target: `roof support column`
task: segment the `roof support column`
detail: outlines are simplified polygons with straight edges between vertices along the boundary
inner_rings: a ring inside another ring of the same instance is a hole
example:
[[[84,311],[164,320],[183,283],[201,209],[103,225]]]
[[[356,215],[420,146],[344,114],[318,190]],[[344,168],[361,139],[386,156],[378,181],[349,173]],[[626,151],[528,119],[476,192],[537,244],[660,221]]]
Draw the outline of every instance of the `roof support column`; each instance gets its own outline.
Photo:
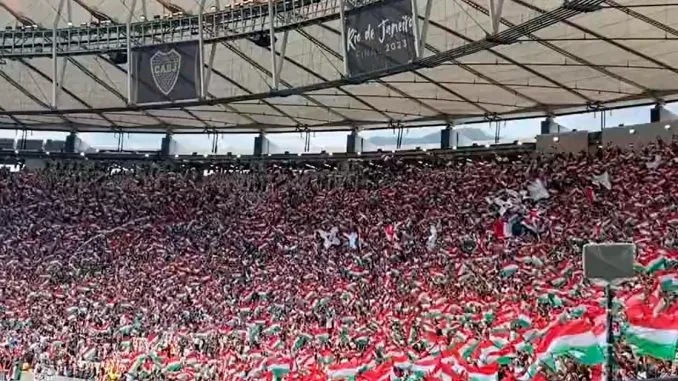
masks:
[[[341,49],[343,68],[344,72],[343,73],[344,77],[349,77],[349,70],[347,56],[346,26],[345,23],[345,5],[344,0],[339,0],[340,27]]]
[[[275,88],[277,89],[279,85],[281,71],[282,73],[283,64],[286,60],[285,59],[286,49],[288,38],[289,30],[285,30],[283,34],[282,44],[280,54],[279,61],[278,59],[276,70],[278,74],[277,79],[277,83],[275,83]]]
[[[348,154],[357,154],[363,151],[363,147],[364,141],[360,134],[358,129],[353,129],[347,137],[347,141],[346,152]]]
[[[55,18],[53,23],[52,34],[52,106],[54,109],[58,109],[58,94],[62,84],[65,73],[63,70],[61,76],[58,75],[58,59],[57,50],[58,46],[57,42],[58,39],[57,34],[59,21],[62,17],[62,11],[65,4],[67,7],[67,17],[69,28],[72,24],[72,9],[70,0],[60,0]],[[64,70],[65,68],[65,62],[63,62]]]
[[[429,23],[430,16],[432,9],[433,0],[427,0],[426,5],[423,23],[421,28],[421,32],[419,36],[419,52],[424,52],[427,38],[427,34]],[[416,26],[416,20],[415,23]]]
[[[651,123],[661,122],[662,121],[673,120],[678,119],[678,116],[669,110],[665,108],[665,104],[662,102],[656,104],[650,111],[650,119]]]
[[[413,29],[413,33],[415,45],[415,58],[421,58],[420,39],[418,24],[418,15],[417,0],[411,0],[412,6]]]
[[[133,17],[134,12],[136,7],[137,0],[133,0],[129,9],[129,13],[126,22],[126,47],[128,67],[127,74],[127,101],[129,105],[133,104],[132,93],[132,77],[133,65],[131,45],[131,25]]]
[[[441,130],[441,141],[440,145],[441,149],[456,149],[458,144],[458,132],[454,131],[454,124],[448,123],[445,128]]]
[[[268,155],[270,146],[269,141],[266,136],[265,132],[260,132],[259,136],[255,137],[254,144],[254,150],[253,152],[254,156],[261,156]]]
[[[279,74],[277,71],[277,67],[275,45],[275,30],[274,26],[275,18],[275,6],[273,0],[268,0],[269,22],[269,36],[270,40],[271,62],[272,81],[273,83],[272,89],[277,91],[279,82]]]
[[[499,27],[501,24],[501,19],[503,7],[504,0],[488,0],[489,4],[488,3],[489,14],[491,22],[492,31],[492,35],[496,35],[499,31]]]
[[[199,69],[200,91],[199,96],[200,100],[205,99],[205,89],[204,54],[204,47],[203,24],[203,16],[205,4],[206,0],[201,0],[199,5],[198,16],[198,27],[199,31],[198,36],[199,40],[199,48],[198,52],[199,56]]]

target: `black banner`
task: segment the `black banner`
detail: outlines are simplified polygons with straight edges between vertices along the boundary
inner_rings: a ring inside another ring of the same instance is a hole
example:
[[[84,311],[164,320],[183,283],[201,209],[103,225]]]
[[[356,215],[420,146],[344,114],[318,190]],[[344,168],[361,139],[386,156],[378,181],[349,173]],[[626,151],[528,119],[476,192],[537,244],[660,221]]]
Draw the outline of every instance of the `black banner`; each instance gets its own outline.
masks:
[[[352,76],[371,72],[411,62],[416,56],[414,32],[414,26],[411,0],[395,0],[375,6],[367,7],[346,15],[345,20],[346,56],[348,63],[348,75]]]
[[[137,104],[167,102],[197,99],[200,91],[198,42],[187,42],[189,43],[171,44],[136,48],[132,49],[132,91],[133,103]]]

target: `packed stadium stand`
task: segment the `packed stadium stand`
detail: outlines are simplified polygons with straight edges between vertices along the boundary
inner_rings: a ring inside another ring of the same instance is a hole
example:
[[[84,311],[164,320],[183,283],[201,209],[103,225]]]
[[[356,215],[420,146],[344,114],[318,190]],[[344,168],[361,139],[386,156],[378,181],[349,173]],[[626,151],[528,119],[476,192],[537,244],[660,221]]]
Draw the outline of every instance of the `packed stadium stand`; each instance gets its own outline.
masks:
[[[0,363],[5,374],[19,378],[22,369],[88,379],[313,380],[585,380],[654,378],[677,375],[678,303],[678,143],[674,140],[630,152],[608,147],[594,154],[516,155],[410,161],[392,159],[355,161],[341,170],[301,167],[270,166],[264,170],[220,171],[207,176],[199,171],[83,169],[66,165],[0,174]],[[634,242],[637,246],[636,277],[616,288],[611,308],[613,353],[608,370],[605,289],[583,277],[581,254],[585,242]]]

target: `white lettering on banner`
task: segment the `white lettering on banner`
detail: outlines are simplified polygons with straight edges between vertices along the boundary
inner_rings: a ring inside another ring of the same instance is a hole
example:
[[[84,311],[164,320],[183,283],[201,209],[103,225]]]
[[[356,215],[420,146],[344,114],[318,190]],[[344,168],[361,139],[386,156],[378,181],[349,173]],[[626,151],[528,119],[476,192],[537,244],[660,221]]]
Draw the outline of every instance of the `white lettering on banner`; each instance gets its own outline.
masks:
[[[387,19],[383,20],[379,23],[379,27],[381,31],[379,42],[384,44],[386,37],[393,38],[396,33],[405,33],[412,29],[412,17],[404,15],[399,21],[393,22]]]
[[[389,41],[397,37],[398,34],[406,34],[413,30],[413,18],[408,15],[403,15],[399,20],[383,19],[378,23],[376,28],[378,32],[376,33],[373,24],[368,24],[362,32],[354,28],[347,28],[347,51],[349,52],[357,50],[357,46],[362,42],[373,41],[378,36],[377,40],[384,46],[386,51],[399,50],[407,47],[407,41],[404,39],[399,39],[396,41]]]

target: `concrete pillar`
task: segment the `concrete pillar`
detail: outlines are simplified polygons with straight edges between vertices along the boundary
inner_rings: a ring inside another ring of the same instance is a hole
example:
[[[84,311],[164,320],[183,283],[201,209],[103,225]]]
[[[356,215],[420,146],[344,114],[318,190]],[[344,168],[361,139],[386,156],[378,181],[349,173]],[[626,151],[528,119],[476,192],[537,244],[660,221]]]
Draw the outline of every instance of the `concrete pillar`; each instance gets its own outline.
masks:
[[[453,148],[458,146],[458,132],[455,131],[452,125],[448,124],[441,132],[441,140],[440,145],[441,149],[448,149]]]
[[[64,152],[67,153],[77,153],[80,144],[79,143],[80,140],[77,135],[77,132],[73,131],[67,136],[66,141],[64,147]]]
[[[570,130],[555,122],[552,117],[548,117],[541,122],[541,135],[552,134],[558,134],[568,132]]]
[[[161,157],[169,157],[175,155],[177,152],[177,142],[173,139],[172,135],[168,133],[163,138],[161,142],[161,147],[160,151]]]
[[[664,104],[658,103],[650,110],[650,120],[652,124],[658,122],[678,119],[678,116],[665,108]]]
[[[363,151],[363,145],[364,141],[357,130],[353,130],[347,137],[346,154],[355,154]]]
[[[261,156],[268,155],[269,153],[270,145],[269,141],[264,133],[262,132],[259,136],[255,137],[254,144],[254,156]]]

